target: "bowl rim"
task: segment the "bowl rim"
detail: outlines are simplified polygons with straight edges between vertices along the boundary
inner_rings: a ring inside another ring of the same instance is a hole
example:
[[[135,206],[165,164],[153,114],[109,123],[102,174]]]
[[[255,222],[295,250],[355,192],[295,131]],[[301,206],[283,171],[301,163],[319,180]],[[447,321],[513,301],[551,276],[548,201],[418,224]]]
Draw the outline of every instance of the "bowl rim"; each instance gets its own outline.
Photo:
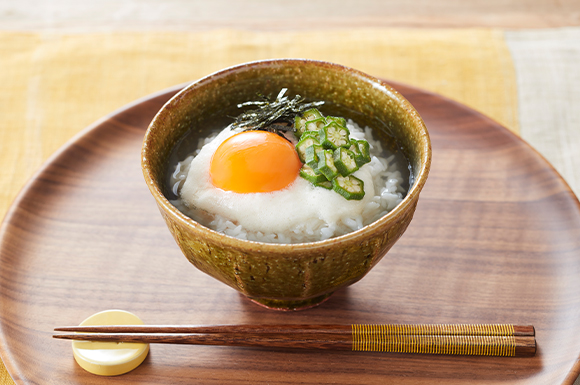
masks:
[[[282,58],[252,61],[230,66],[212,73],[190,83],[168,100],[156,114],[146,130],[141,151],[141,168],[148,187],[156,202],[164,212],[175,220],[197,233],[201,238],[239,249],[254,249],[258,247],[264,252],[283,252],[287,250],[294,250],[318,248],[326,248],[332,245],[356,242],[363,242],[368,239],[365,235],[374,233],[398,220],[400,215],[408,211],[417,199],[427,179],[430,169],[432,157],[432,149],[429,134],[423,119],[409,101],[383,80],[356,69],[332,62],[311,59]],[[168,113],[172,106],[194,89],[212,81],[215,77],[221,77],[242,70],[247,67],[254,67],[289,64],[289,63],[311,65],[322,67],[329,67],[349,73],[371,83],[373,87],[389,93],[409,114],[420,130],[421,137],[425,139],[421,141],[421,165],[419,171],[415,176],[413,185],[402,201],[389,212],[375,221],[357,230],[338,236],[319,241],[298,243],[269,243],[242,239],[220,233],[201,224],[179,211],[165,196],[155,181],[149,162],[148,152],[152,129],[164,114]]]

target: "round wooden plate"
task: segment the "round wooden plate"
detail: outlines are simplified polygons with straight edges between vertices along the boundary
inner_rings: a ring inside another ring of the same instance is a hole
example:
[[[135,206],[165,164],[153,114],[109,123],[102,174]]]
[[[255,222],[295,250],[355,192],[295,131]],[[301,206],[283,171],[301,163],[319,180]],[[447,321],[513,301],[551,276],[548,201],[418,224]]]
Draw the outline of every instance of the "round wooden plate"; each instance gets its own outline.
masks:
[[[196,270],[181,254],[165,226],[139,170],[141,140],[152,117],[178,88],[146,98],[114,113],[83,132],[49,160],[19,195],[2,227],[0,249],[0,336],[2,357],[16,384],[100,384],[104,383],[143,384],[201,383],[206,384],[356,384],[572,384],[579,370],[580,334],[580,204],[567,185],[548,163],[520,139],[495,122],[466,107],[436,95],[401,85],[395,85],[417,108],[429,128],[433,144],[433,168],[408,231],[383,260],[359,283],[340,291],[319,307],[299,312],[276,312],[257,306],[224,285]],[[537,332],[538,353],[532,358],[470,357],[164,345],[154,345],[143,365],[122,377],[104,378],[88,374],[74,362],[70,342],[51,339],[53,327],[77,324],[95,312],[114,308],[131,311],[150,324],[327,323],[497,323],[534,324]]]

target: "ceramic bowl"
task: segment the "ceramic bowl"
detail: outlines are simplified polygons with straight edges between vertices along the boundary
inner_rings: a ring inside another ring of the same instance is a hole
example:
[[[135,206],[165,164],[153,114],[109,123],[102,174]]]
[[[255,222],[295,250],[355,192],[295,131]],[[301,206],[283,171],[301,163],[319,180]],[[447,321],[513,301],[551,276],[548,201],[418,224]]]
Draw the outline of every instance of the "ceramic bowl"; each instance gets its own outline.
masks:
[[[252,300],[269,308],[288,310],[307,308],[319,304],[337,290],[357,282],[375,266],[402,235],[411,221],[422,189],[427,179],[431,160],[431,147],[428,133],[423,121],[413,106],[396,91],[383,81],[356,70],[332,63],[297,59],[281,59],[247,63],[228,68],[203,78],[186,87],[172,98],[156,115],[146,133],[142,149],[142,169],[148,186],[170,231],[187,259],[200,270],[239,291]],[[415,180],[403,201],[393,210],[375,222],[349,234],[317,242],[294,244],[273,244],[241,240],[214,231],[185,216],[168,201],[165,186],[169,159],[176,144],[191,129],[193,138],[209,135],[207,121],[224,114],[224,107],[256,99],[257,93],[275,96],[283,88],[309,99],[326,101],[325,107],[345,112],[361,126],[367,125],[374,128],[375,139],[392,142],[393,137],[409,161]]]

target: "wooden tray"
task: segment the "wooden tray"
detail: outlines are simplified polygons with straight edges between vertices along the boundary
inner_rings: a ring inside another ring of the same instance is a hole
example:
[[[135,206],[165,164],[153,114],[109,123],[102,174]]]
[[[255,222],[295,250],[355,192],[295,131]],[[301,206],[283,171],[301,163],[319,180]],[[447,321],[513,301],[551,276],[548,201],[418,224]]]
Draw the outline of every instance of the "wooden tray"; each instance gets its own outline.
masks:
[[[408,231],[383,260],[359,283],[340,291],[321,306],[300,312],[275,312],[253,304],[228,287],[197,271],[181,254],[165,226],[143,180],[140,168],[140,143],[151,118],[178,88],[146,98],[114,113],[86,130],[50,159],[20,194],[3,224],[0,241],[1,356],[17,384],[51,383],[56,384],[170,384],[185,383],[222,384],[386,384],[572,384],[578,373],[580,346],[580,204],[567,185],[546,161],[515,135],[477,112],[436,95],[401,85],[395,85],[421,113],[430,131],[433,144],[432,171]],[[214,347],[154,345],[147,360],[134,371],[121,377],[105,378],[88,374],[74,363],[70,343],[51,339],[52,329],[58,325],[77,324],[95,312],[116,307],[134,312],[150,324],[319,323],[511,323],[536,325],[538,352],[534,358],[468,357]]]

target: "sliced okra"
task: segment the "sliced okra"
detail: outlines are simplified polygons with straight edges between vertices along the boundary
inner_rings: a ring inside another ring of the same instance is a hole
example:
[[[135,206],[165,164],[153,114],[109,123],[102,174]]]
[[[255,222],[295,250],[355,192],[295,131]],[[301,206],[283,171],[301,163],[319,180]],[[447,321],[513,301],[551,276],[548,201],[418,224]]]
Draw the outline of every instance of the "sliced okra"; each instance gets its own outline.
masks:
[[[327,180],[326,181],[326,177],[325,180],[320,182],[314,183],[315,186],[324,188],[328,190],[331,190],[333,187],[332,182]]]
[[[307,137],[310,137],[315,138],[319,143],[319,135],[318,131],[313,131],[307,130],[306,132],[305,130],[300,138],[301,140]]]
[[[305,163],[312,168],[315,172],[320,173],[318,170],[318,165],[319,159],[318,152],[322,151],[323,150],[322,146],[317,144],[313,144],[313,145],[306,148],[305,151],[305,159],[304,163]]]
[[[344,147],[348,148],[350,146],[349,137],[349,132],[347,128],[342,126],[335,122],[331,122],[319,130],[320,142],[325,148],[334,150],[339,147]]]
[[[313,108],[306,111],[302,114],[302,117],[307,121],[311,121],[316,119],[323,118],[323,116],[318,109],[314,108]]]
[[[363,140],[358,141],[354,139],[350,139],[350,145],[349,150],[353,152],[357,166],[359,167],[371,161],[370,154],[369,145],[367,141]],[[364,154],[361,150],[361,147],[364,151]],[[365,143],[358,143],[363,142]]]
[[[315,185],[318,185],[319,183],[328,182],[328,181],[325,176],[321,174],[317,174],[312,168],[307,165],[303,165],[299,172],[299,175],[303,178]]]
[[[348,148],[355,156],[355,160],[358,155],[359,157],[363,154],[361,154],[357,143],[357,141],[358,140],[350,138],[350,145]]]
[[[371,161],[370,151],[370,147],[369,143],[365,140],[357,140],[356,142],[360,153],[361,158],[360,161],[365,163],[363,163],[363,164],[367,163]]]
[[[346,127],[346,119],[342,117],[328,116],[324,119],[326,119],[327,124],[332,122],[332,121],[336,122],[340,125],[344,127]]]
[[[333,152],[330,150],[324,150],[317,153],[319,160],[317,170],[325,176],[328,180],[332,180],[338,175],[338,171],[334,163],[333,156]]]
[[[306,131],[306,124],[307,120],[301,116],[297,115],[295,118],[294,124],[294,128],[296,135],[297,138],[301,138],[302,134]]]
[[[307,120],[305,124],[307,132],[308,131],[318,131],[326,125],[327,125],[325,118],[320,118],[308,121]]]
[[[316,144],[319,145],[320,143],[314,138],[310,136],[307,136],[299,141],[296,145],[295,147],[299,157],[302,163],[306,163],[305,157],[305,153],[306,149],[307,148]]]
[[[360,200],[365,196],[364,187],[364,182],[361,180],[351,175],[344,177],[339,175],[334,179],[332,180],[333,190],[348,200]]]
[[[333,156],[334,163],[339,173],[343,176],[347,176],[359,169],[359,168],[355,160],[355,154],[351,151],[342,147],[339,147],[334,151]]]

